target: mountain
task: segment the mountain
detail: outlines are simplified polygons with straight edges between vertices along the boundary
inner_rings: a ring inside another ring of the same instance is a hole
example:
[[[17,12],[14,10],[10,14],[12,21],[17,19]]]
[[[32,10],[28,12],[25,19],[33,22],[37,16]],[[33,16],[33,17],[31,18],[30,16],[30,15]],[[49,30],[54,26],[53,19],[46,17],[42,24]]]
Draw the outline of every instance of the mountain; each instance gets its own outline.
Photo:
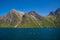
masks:
[[[41,16],[37,13],[34,11],[30,11],[28,14],[33,16],[38,19],[42,19],[42,16]]]
[[[48,15],[54,18],[51,19],[54,19],[54,23],[56,27],[59,27],[60,25],[60,8],[58,8],[55,12],[49,13],[54,15]]]
[[[33,28],[46,27],[59,27],[60,25],[60,8],[59,8],[55,11],[53,11],[48,14],[50,15],[44,16],[39,15],[36,11],[33,11],[35,10],[28,12],[24,12],[17,10],[13,9],[8,12],[8,14],[4,14],[3,16],[0,16],[0,27],[3,28],[1,27],[6,28],[4,27],[11,28]]]
[[[17,22],[21,20],[22,16],[23,14],[24,16],[24,12],[21,12],[14,9],[13,9],[9,11],[9,13],[0,17],[0,26],[2,27],[6,26],[5,27],[9,26],[7,27],[15,26]]]
[[[58,26],[59,28],[60,24],[60,8],[58,8],[55,12],[56,17],[55,22],[56,26]]]

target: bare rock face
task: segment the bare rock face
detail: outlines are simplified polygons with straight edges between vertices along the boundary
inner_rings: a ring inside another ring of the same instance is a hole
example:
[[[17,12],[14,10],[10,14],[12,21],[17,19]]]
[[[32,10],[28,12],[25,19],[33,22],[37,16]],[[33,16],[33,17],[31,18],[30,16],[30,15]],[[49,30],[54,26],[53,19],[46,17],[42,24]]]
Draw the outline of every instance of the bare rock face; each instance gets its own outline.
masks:
[[[22,17],[24,14],[24,12],[18,11],[14,9],[13,9],[11,10],[10,10],[8,14],[1,16],[0,19],[1,20],[8,22],[14,22],[14,20],[17,20],[15,18],[19,19],[18,18],[18,17]]]
[[[38,19],[42,19],[42,16],[41,16],[34,11],[30,11],[28,14],[33,16]]]
[[[13,13],[11,14],[15,14],[22,17],[25,13],[14,9],[13,8],[10,12],[10,14]]]

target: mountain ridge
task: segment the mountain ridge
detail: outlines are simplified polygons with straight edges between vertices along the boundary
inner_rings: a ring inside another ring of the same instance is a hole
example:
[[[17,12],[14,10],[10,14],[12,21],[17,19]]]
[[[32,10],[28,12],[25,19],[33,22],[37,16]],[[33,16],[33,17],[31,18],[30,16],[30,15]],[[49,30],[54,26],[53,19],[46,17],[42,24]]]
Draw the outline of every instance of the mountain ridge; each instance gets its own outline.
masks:
[[[6,27],[11,28],[9,27],[16,28],[18,27],[19,29],[20,27],[27,28],[32,28],[45,27],[55,27],[60,26],[59,23],[60,25],[60,20],[59,22],[60,18],[59,20],[60,16],[60,8],[59,8],[54,12],[50,12],[48,16],[43,16],[39,15],[36,11],[32,11],[25,13],[27,12],[22,12],[18,10],[13,9],[8,12],[9,13],[2,16],[0,16],[0,26],[2,27]]]

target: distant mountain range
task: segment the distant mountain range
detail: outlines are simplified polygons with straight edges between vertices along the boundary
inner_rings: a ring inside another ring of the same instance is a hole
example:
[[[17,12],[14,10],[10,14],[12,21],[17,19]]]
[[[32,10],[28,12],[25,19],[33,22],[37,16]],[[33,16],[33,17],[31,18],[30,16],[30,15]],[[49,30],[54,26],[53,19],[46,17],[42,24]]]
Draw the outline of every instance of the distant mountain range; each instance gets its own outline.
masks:
[[[25,13],[26,12],[22,12],[18,10],[13,9],[9,11],[9,13],[2,16],[0,16],[0,27],[3,28],[37,28],[41,27],[39,28],[47,27],[51,27],[49,28],[54,27],[55,28],[56,27],[60,27],[60,9],[59,7],[56,11],[48,13],[50,14],[46,16],[43,16],[39,15],[36,11],[32,11]]]

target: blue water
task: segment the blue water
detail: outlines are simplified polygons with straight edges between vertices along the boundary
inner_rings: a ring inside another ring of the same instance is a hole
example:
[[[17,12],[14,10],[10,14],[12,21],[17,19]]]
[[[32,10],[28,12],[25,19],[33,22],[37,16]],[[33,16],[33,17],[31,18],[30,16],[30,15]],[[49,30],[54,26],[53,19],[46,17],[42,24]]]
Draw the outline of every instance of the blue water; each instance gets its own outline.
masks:
[[[60,40],[60,28],[0,28],[0,40]]]

